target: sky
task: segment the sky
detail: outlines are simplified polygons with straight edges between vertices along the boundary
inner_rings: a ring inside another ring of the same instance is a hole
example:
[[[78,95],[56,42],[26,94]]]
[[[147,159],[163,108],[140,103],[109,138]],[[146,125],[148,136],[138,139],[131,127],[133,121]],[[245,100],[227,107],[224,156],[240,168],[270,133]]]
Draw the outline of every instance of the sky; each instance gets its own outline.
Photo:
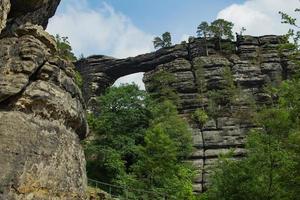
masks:
[[[289,27],[280,23],[280,18],[279,11],[283,11],[293,16],[297,16],[294,12],[295,8],[300,7],[300,0],[62,0],[55,16],[51,18],[47,30],[53,35],[58,34],[68,37],[74,52],[77,56],[82,55],[86,57],[92,55],[106,55],[118,58],[124,58],[154,51],[152,40],[156,36],[158,36],[167,31],[171,32],[173,43],[179,43],[191,36],[195,36],[197,26],[203,21],[211,22],[216,19],[221,18],[231,21],[235,24],[233,32],[239,32],[243,26],[247,29],[244,34],[256,35],[277,34],[283,34],[287,32]],[[142,73],[123,77],[117,81],[116,84],[136,82],[143,90]]]

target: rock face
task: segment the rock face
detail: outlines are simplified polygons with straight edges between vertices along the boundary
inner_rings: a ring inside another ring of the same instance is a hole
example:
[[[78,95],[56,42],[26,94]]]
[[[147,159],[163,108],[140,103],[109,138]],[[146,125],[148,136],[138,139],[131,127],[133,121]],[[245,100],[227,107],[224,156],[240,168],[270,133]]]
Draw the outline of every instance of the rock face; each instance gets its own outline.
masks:
[[[6,25],[4,32],[9,33],[13,33],[14,30],[18,28],[18,27],[27,23],[38,25],[40,25],[45,29],[48,23],[49,18],[50,18],[54,15],[57,8],[61,0],[25,0],[27,1],[21,0],[1,0],[0,12],[1,10],[1,6],[5,8],[3,13],[7,18],[6,22],[1,20],[6,18],[0,16],[0,21],[7,24]],[[9,11],[7,8],[10,3],[11,7]]]
[[[172,73],[176,77],[176,81],[172,83],[171,87],[175,89],[180,97],[180,100],[178,108],[182,116],[188,120],[193,134],[194,144],[196,150],[190,160],[198,169],[198,173],[195,182],[195,192],[203,192],[209,183],[209,178],[212,168],[215,164],[220,154],[228,152],[231,148],[235,149],[233,157],[237,159],[245,155],[244,145],[247,132],[254,126],[249,119],[251,108],[250,97],[259,105],[265,103],[268,99],[268,95],[264,93],[263,87],[268,84],[275,84],[290,77],[294,70],[295,66],[287,57],[293,52],[286,51],[280,52],[278,48],[281,42],[281,37],[272,35],[259,37],[245,36],[239,36],[237,42],[233,43],[226,41],[222,42],[223,50],[219,51],[220,47],[213,40],[207,41],[207,52],[205,46],[205,41],[202,39],[196,39],[192,40],[188,43],[183,43],[169,48],[161,49],[156,52],[125,59],[118,59],[102,56],[95,56],[79,61],[76,65],[83,76],[85,84],[84,87],[84,97],[91,111],[95,111],[94,104],[95,96],[101,95],[106,87],[110,86],[116,79],[122,76],[138,72],[146,72],[144,76],[144,82],[149,93],[154,91],[151,85],[154,75],[161,70]],[[229,105],[216,108],[217,113],[215,117],[209,121],[202,127],[191,119],[191,115],[199,108],[207,108],[210,100],[209,91],[219,91],[223,82],[225,81],[224,73],[225,69],[229,69],[233,81],[248,98],[234,105]]]
[[[146,54],[135,57],[131,57],[126,59],[116,59],[111,57],[103,56],[91,56],[86,59],[82,59],[75,63],[77,69],[82,75],[84,80],[83,89],[83,94],[84,98],[87,103],[89,110],[95,110],[96,106],[95,101],[97,96],[102,95],[106,88],[110,86],[119,78],[123,76],[135,73],[148,71],[153,70],[159,65],[163,63],[167,63],[172,61],[179,57],[183,57],[187,58],[188,56],[185,45],[177,45],[172,48],[165,49],[161,49],[156,52]]]
[[[46,26],[49,17],[53,15],[59,1],[52,0],[26,1],[13,0],[9,2],[4,0],[0,4],[0,9],[9,10],[5,4],[11,4],[11,10],[5,23],[6,15],[0,16],[0,23],[4,30],[0,36],[0,164],[0,199],[7,200],[28,199],[86,199],[86,189],[87,183],[84,154],[80,144],[80,139],[84,138],[88,132],[88,128],[86,120],[84,102],[80,90],[74,80],[75,74],[73,64],[63,60],[57,54],[56,43],[53,37],[46,33],[41,25]]]
[[[9,0],[1,0],[0,7],[0,34],[1,32],[4,28],[5,28],[7,19],[10,9],[10,7],[11,5]]]

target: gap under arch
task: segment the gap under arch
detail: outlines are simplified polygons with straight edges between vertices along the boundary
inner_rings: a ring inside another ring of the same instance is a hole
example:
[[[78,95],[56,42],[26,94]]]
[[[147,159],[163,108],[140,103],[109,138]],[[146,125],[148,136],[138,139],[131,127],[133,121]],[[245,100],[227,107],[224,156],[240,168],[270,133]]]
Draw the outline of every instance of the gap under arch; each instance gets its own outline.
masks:
[[[140,73],[136,73],[124,76],[117,79],[113,85],[114,86],[119,86],[123,84],[129,84],[134,83],[139,86],[139,89],[144,90],[145,90],[145,85],[143,81],[144,72],[138,72]]]

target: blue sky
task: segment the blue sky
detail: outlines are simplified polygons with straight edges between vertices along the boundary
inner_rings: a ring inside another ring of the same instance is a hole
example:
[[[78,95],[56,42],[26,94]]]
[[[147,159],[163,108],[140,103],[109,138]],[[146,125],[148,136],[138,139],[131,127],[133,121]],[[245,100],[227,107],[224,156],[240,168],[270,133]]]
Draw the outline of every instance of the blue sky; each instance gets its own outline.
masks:
[[[284,11],[294,16],[294,9],[300,6],[299,0],[62,0],[56,15],[51,19],[47,30],[52,34],[59,34],[63,36],[68,36],[71,44],[76,55],[82,54],[85,56],[99,54],[122,58],[133,56],[149,52],[154,51],[152,41],[154,37],[160,35],[166,31],[171,32],[173,39],[173,43],[177,43],[188,38],[195,35],[197,25],[203,21],[210,22],[218,18],[222,18],[235,23],[234,32],[239,32],[242,26],[247,28],[246,34],[256,35],[277,34],[282,34],[286,33],[289,27],[281,24],[278,11]],[[133,81],[142,86],[141,74],[123,78],[125,82],[129,82]]]
[[[105,0],[88,0],[87,3],[89,8],[97,10],[102,7],[104,3],[110,5],[117,12],[121,13],[129,18],[135,26],[148,33],[155,35],[159,35],[167,30],[172,33],[174,41],[179,42],[184,34],[194,35],[197,25],[202,21],[212,21],[216,19],[218,12],[230,5],[244,2],[244,0]],[[66,9],[71,3],[67,0],[63,0],[56,14],[64,13]]]
[[[244,1],[240,0],[219,0],[215,1],[209,0],[114,0],[106,1],[92,0],[89,2],[91,6],[100,6],[104,2],[108,3],[117,10],[129,17],[136,26],[145,31],[157,35],[161,34],[162,32],[169,31],[178,37],[173,39],[179,40],[181,35],[188,33],[193,34],[198,24],[202,21],[211,21],[215,19],[219,11],[228,6],[234,3],[240,3]]]

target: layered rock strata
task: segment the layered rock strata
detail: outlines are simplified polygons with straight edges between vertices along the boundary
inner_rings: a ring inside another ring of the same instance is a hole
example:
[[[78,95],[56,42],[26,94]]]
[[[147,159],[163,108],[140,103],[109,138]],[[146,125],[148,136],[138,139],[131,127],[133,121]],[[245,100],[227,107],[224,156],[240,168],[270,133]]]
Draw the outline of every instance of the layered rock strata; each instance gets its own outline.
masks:
[[[8,15],[9,14],[11,5],[9,0],[1,0],[0,7],[0,34],[1,32],[4,28],[5,28]]]
[[[59,1],[22,1],[14,0],[10,1],[3,0],[0,4],[1,11],[7,10],[8,14],[1,13],[0,20],[1,28],[4,28],[0,38],[0,158],[0,199],[6,200],[29,199],[39,200],[50,199],[86,199],[86,189],[87,183],[84,154],[80,144],[80,139],[84,138],[88,132],[88,128],[86,120],[84,101],[79,88],[75,83],[75,74],[73,64],[61,59],[57,54],[56,43],[53,37],[44,31],[49,17],[53,15]],[[6,3],[11,4],[11,9],[6,9]]]
[[[239,36],[237,42],[222,41],[223,48],[221,52],[217,42],[213,40],[193,39],[188,43],[184,43],[168,48],[164,48],[155,52],[125,59],[117,59],[104,56],[93,56],[76,63],[77,68],[81,73],[84,79],[84,97],[91,111],[96,111],[95,104],[95,97],[100,95],[121,76],[139,72],[145,72],[144,81],[148,92],[154,92],[155,88],[151,87],[154,75],[161,71],[171,72],[177,80],[170,85],[176,91],[180,98],[178,109],[182,116],[188,120],[193,134],[195,151],[190,160],[199,170],[195,181],[195,192],[203,192],[209,183],[209,177],[219,155],[234,149],[234,158],[239,158],[245,155],[244,144],[246,135],[253,125],[249,119],[251,109],[250,98],[259,105],[267,102],[268,96],[263,89],[265,85],[277,83],[290,77],[294,70],[295,66],[287,57],[293,52],[279,50],[282,40],[279,36],[270,35],[261,37]],[[220,107],[216,116],[201,127],[190,118],[197,108],[208,108],[209,91],[219,91],[224,80],[224,69],[229,69],[235,84],[247,98],[235,105],[225,106]]]

